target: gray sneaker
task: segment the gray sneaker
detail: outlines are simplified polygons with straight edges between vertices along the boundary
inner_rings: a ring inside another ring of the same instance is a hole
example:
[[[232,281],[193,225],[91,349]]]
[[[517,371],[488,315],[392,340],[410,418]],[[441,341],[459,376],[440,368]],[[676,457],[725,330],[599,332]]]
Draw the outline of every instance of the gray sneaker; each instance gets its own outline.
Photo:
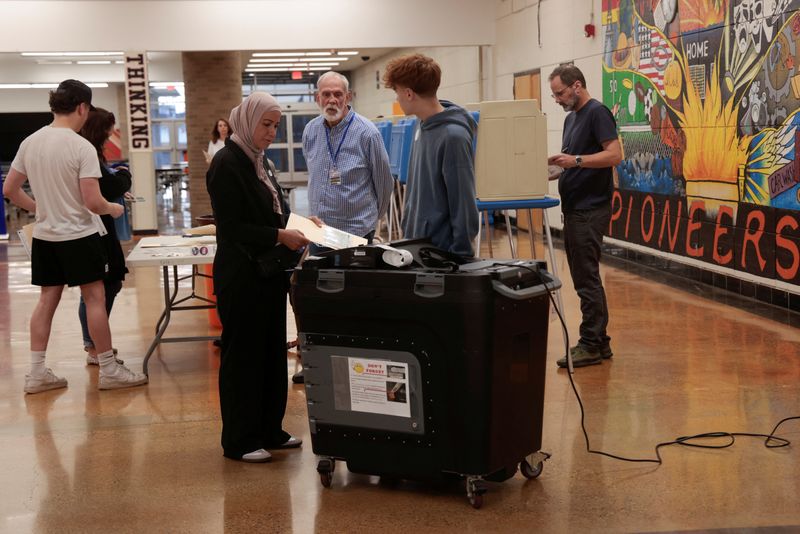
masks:
[[[609,359],[614,355],[609,344],[600,347],[599,351],[602,358],[605,359]],[[574,355],[580,344],[570,348],[570,352]]]
[[[29,374],[25,378],[24,392],[27,394],[33,394],[55,389],[63,388],[67,387],[67,380],[54,374],[50,368],[46,368],[45,374],[40,377],[35,377]]]
[[[120,389],[142,385],[148,383],[148,377],[143,374],[131,371],[123,365],[116,363],[110,372],[104,372],[102,365],[100,370],[99,387],[100,390]]]
[[[594,351],[580,345],[579,345],[570,349],[574,369],[575,368],[599,364],[602,363],[603,357],[599,351]],[[567,368],[568,366],[566,357],[557,360],[558,367],[563,368]]]

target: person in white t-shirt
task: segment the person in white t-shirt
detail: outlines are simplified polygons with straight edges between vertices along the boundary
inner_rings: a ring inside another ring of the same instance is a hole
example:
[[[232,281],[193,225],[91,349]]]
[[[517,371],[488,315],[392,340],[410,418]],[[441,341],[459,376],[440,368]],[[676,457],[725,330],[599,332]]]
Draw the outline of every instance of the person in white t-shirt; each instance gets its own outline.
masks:
[[[78,134],[93,107],[91,103],[92,93],[89,87],[77,80],[65,80],[50,95],[49,104],[54,116],[53,122],[26,138],[20,146],[3,187],[3,194],[18,206],[36,215],[32,249],[32,284],[40,286],[40,299],[30,319],[31,371],[25,378],[24,391],[30,394],[68,386],[66,379],[56,376],[45,364],[45,355],[50,335],[51,324],[65,285],[79,286],[86,306],[89,329],[97,349],[100,367],[99,389],[116,389],[144,384],[148,380],[145,375],[131,371],[116,361],[112,348],[103,283],[108,264],[106,252],[100,236],[106,232],[99,216],[108,214],[115,218],[122,215],[123,206],[104,200],[99,187],[100,169],[96,151],[89,142]],[[27,179],[34,197],[27,195],[21,188]]]
[[[225,146],[225,140],[233,133],[227,120],[223,118],[219,118],[211,132],[212,138],[208,144],[208,149],[204,153],[205,158],[207,163],[210,163],[216,153]]]

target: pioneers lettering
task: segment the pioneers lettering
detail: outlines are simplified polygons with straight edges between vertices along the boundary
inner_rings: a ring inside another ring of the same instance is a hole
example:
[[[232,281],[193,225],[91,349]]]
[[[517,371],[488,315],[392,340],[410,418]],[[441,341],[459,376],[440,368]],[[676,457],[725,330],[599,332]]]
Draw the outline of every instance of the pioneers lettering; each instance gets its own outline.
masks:
[[[723,204],[716,207],[714,217],[709,217],[710,210],[704,199],[687,200],[683,198],[625,190],[615,190],[612,200],[612,212],[608,236],[621,239],[651,248],[752,274],[793,284],[800,284],[800,212],[746,203]],[[785,177],[781,175],[780,183],[784,183]]]

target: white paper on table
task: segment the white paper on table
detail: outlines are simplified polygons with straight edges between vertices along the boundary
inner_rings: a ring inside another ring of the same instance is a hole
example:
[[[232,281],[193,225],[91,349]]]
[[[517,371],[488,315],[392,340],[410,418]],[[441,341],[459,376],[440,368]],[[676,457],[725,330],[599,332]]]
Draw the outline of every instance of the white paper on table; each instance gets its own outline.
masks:
[[[216,236],[206,236],[187,238],[175,236],[175,240],[166,242],[140,243],[140,248],[178,247],[189,247],[201,245],[209,245],[216,244]]]
[[[291,213],[285,229],[294,230],[298,230],[303,233],[306,238],[319,245],[333,249],[340,249],[358,246],[368,244],[365,238],[353,235],[326,225],[319,227],[310,219]]]

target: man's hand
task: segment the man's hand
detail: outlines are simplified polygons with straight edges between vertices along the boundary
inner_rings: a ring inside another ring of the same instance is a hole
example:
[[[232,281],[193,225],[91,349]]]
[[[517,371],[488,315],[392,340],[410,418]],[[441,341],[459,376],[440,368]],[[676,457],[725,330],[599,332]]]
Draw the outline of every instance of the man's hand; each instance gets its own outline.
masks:
[[[323,221],[316,216],[310,216],[309,219],[316,224],[320,228],[324,226],[325,224]]]
[[[576,167],[576,156],[562,153],[559,153],[548,157],[548,165],[555,165],[564,169]]]
[[[279,229],[277,241],[292,250],[296,250],[310,243],[310,241],[305,237],[303,233],[298,230],[294,230]]]
[[[548,180],[551,181],[559,179],[564,169],[556,165],[548,165]]]
[[[120,204],[113,202],[109,202],[109,213],[112,217],[116,219],[123,215],[125,208]]]

